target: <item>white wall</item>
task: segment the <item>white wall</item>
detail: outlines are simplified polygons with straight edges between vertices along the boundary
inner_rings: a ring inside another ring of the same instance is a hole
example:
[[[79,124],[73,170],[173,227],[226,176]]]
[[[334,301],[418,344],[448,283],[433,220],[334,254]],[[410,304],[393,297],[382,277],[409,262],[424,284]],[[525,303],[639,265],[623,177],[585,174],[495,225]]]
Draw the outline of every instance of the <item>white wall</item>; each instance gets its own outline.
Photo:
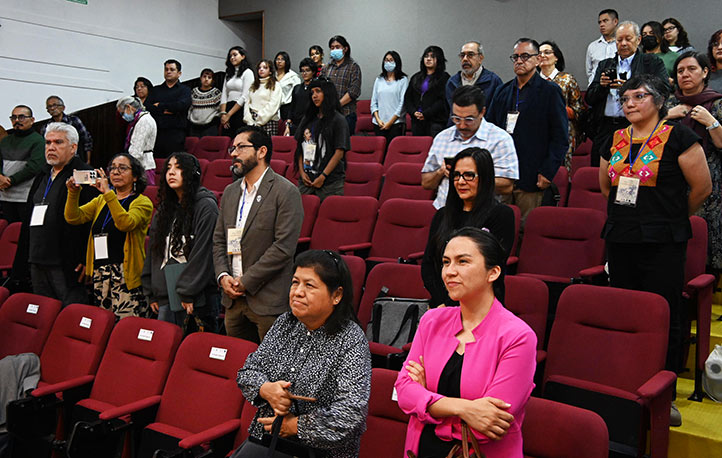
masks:
[[[44,101],[49,94],[61,95],[67,105],[66,112],[71,112],[116,99],[125,94],[131,94],[135,77],[143,75],[157,85],[163,82],[163,62],[170,57],[182,62],[183,79],[196,78],[204,66],[223,71],[226,51],[231,46],[244,44],[237,31],[238,24],[218,20],[218,0],[88,0],[88,6],[61,0],[3,0],[0,12],[0,123],[7,129],[11,128],[8,117],[14,106],[20,104],[31,105],[37,121],[48,118]]]

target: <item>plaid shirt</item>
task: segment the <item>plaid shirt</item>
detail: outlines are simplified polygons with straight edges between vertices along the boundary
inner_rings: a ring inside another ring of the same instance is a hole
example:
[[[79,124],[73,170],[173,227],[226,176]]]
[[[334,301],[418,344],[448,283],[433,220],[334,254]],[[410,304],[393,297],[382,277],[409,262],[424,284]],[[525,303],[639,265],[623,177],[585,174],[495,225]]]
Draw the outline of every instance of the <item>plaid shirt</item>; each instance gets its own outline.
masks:
[[[351,102],[341,108],[341,112],[345,116],[356,112],[356,101],[360,95],[362,78],[361,69],[351,57],[346,57],[340,66],[334,61],[329,62],[323,69],[321,75],[327,78],[334,83],[340,100],[347,92],[351,98]]]
[[[76,154],[85,162],[87,162],[87,152],[92,151],[93,145],[92,136],[78,116],[63,114],[62,120],[60,122],[72,125],[78,131],[79,137],[78,148]],[[46,123],[42,129],[41,134],[44,138],[47,125]],[[48,124],[53,121],[51,117]]]
[[[495,176],[517,180],[519,176],[519,169],[515,146],[512,137],[504,130],[488,122],[483,117],[480,126],[476,133],[469,140],[463,140],[455,126],[450,127],[442,131],[435,137],[421,172],[433,172],[444,166],[444,158],[453,157],[459,152],[470,147],[484,148],[490,151],[494,164]],[[433,205],[437,209],[445,207],[449,184],[448,178],[444,177],[439,186]]]

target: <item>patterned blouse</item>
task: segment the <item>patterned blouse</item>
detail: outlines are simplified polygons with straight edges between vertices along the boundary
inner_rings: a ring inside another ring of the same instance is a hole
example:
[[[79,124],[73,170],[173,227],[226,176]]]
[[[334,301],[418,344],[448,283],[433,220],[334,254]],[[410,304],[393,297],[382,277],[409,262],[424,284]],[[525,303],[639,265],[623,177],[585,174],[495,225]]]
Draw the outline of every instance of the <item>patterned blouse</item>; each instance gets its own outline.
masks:
[[[586,109],[582,100],[580,88],[575,78],[571,74],[563,72],[559,72],[555,69],[548,79],[540,71],[540,76],[545,79],[553,81],[561,88],[566,105],[573,113],[573,118],[569,118],[569,148],[564,160],[564,164],[568,171],[571,171],[571,157],[574,150],[582,141],[582,133],[578,122],[581,114]]]
[[[274,413],[268,402],[259,396],[261,384],[270,381],[286,380],[292,383],[291,390],[294,394],[318,398],[316,402],[295,401],[290,413],[298,416],[298,438],[305,444],[328,451],[327,458],[349,458],[358,456],[361,436],[365,430],[371,383],[371,370],[369,346],[363,331],[356,323],[349,322],[335,334],[329,334],[323,326],[311,332],[288,311],[278,318],[256,351],[248,357],[244,366],[238,373],[237,382],[247,400],[259,409],[249,430],[252,436],[259,438],[264,434],[262,425],[255,420],[260,417],[273,417]]]

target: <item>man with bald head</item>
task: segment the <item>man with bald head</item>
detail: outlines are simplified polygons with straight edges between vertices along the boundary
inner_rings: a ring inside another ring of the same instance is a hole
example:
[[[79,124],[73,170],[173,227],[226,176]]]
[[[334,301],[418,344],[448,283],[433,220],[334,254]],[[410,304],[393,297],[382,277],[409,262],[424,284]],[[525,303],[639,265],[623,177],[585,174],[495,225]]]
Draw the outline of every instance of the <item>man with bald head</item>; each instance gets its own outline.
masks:
[[[449,108],[453,106],[452,99],[453,94],[457,87],[471,85],[481,88],[486,99],[486,106],[488,107],[495,94],[496,89],[503,84],[502,80],[493,72],[483,67],[484,53],[482,45],[476,41],[469,41],[462,46],[459,55],[461,70],[456,74],[450,77],[447,82],[446,89],[446,97]]]
[[[44,162],[44,138],[33,129],[34,119],[32,110],[28,106],[18,105],[12,111],[10,118],[13,128],[6,137],[0,140],[0,159],[1,163],[0,174],[0,205],[3,217],[11,223],[21,221],[29,208],[27,202],[28,196],[33,179],[39,172]]]
[[[614,57],[603,60],[599,63],[594,78],[587,91],[585,99],[588,105],[592,106],[593,116],[591,125],[597,129],[589,135],[593,138],[592,157],[592,166],[599,166],[599,146],[618,129],[625,128],[629,123],[625,117],[619,99],[620,95],[619,90],[624,82],[634,75],[649,74],[656,76],[666,82],[668,77],[663,61],[653,54],[644,54],[638,48],[641,41],[641,36],[639,26],[631,21],[620,22],[616,30],[617,53]]]

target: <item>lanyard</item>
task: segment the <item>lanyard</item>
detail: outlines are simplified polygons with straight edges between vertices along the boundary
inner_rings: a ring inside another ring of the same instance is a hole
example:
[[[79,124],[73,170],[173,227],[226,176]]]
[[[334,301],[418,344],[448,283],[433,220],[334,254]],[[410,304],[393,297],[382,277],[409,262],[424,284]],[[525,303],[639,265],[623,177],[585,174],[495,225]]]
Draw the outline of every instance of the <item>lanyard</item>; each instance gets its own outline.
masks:
[[[515,111],[518,112],[519,102],[519,96],[520,90],[517,84],[516,89],[516,98]]]
[[[245,204],[245,200],[246,190],[244,187],[242,196],[240,209],[238,217],[238,225],[241,226],[241,222],[243,218],[243,211]]]
[[[655,127],[650,135],[647,139],[632,160],[633,133],[633,129],[630,125],[630,140],[629,161],[630,161],[629,170],[630,174],[635,163],[637,159],[641,156],[641,152],[642,152],[644,148],[655,133],[662,120],[659,120]]]
[[[105,232],[105,228],[109,221],[113,219],[109,208],[106,203],[106,208],[108,209],[108,213],[107,213],[101,228],[101,232],[103,233]],[[124,199],[120,202],[122,207],[123,206],[130,196],[130,195]]]
[[[52,170],[51,172],[51,176],[50,174],[47,182],[45,191],[43,196],[42,201],[44,203],[46,199],[46,197],[50,190],[53,183],[52,174]]]

